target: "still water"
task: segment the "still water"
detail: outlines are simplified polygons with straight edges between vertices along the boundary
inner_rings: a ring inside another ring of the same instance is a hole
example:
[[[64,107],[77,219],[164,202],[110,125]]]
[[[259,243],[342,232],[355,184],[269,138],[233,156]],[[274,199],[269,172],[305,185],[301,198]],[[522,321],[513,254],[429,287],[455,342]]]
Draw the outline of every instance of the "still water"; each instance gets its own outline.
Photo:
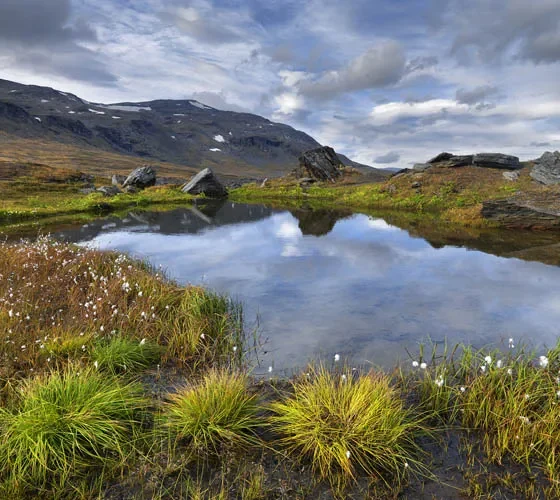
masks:
[[[300,210],[292,212],[226,202],[161,213],[131,213],[123,219],[111,218],[93,222],[77,228],[55,232],[56,237],[101,248],[122,251],[164,267],[170,277],[183,284],[202,284],[242,301],[249,329],[259,320],[258,334],[265,343],[260,357],[263,367],[273,366],[276,373],[286,373],[319,357],[330,361],[336,352],[356,364],[367,363],[388,367],[417,349],[419,343],[426,340],[470,343],[477,346],[500,345],[510,337],[540,346],[554,344],[560,331],[560,267],[511,257],[506,258],[456,245],[435,246],[377,217]]]

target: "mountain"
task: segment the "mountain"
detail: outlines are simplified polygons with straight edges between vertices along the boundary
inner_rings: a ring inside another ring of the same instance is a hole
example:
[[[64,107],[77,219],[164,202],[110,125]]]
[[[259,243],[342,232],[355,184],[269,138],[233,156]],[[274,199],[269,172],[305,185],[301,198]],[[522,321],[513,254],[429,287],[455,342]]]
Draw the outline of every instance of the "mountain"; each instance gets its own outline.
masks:
[[[312,137],[287,125],[271,121],[258,115],[219,110],[205,105],[195,100],[161,100],[107,104],[89,102],[75,95],[50,88],[16,83],[0,79],[0,131],[11,136],[60,143],[80,148],[95,149],[145,159],[146,163],[153,161],[173,163],[191,169],[210,167],[219,173],[236,174],[240,176],[270,177],[284,175],[297,166],[297,158],[303,151],[321,146]],[[379,170],[356,163],[341,155],[342,162],[374,176]]]

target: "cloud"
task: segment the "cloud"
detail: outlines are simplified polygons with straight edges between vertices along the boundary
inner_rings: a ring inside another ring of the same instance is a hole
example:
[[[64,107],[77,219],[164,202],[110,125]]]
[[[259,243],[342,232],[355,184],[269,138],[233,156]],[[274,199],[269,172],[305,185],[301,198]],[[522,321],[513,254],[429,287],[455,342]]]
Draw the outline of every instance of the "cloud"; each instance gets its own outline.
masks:
[[[418,56],[409,61],[406,66],[406,72],[410,73],[418,71],[423,71],[435,67],[439,61],[437,57],[433,56]]]
[[[6,58],[8,67],[18,66],[41,75],[63,76],[69,79],[85,81],[104,86],[116,85],[117,77],[112,74],[94,51],[82,44],[95,43],[97,39],[95,31],[84,21],[83,17],[73,15],[71,0],[1,0],[0,5],[0,42],[0,56]]]
[[[560,3],[556,0],[537,0],[530,2],[523,0],[473,0],[469,2],[458,0],[448,0],[445,12],[446,28],[454,30],[456,34],[453,41],[451,53],[464,63],[476,63],[493,62],[510,59],[518,59],[530,61],[534,63],[552,63],[560,61]]]
[[[378,156],[374,159],[374,163],[381,164],[389,164],[397,162],[400,158],[400,154],[395,151],[391,151],[383,155]]]
[[[231,8],[225,8],[206,0],[191,0],[182,5],[169,7],[159,14],[163,21],[170,22],[179,28],[182,32],[198,42],[211,45],[222,45],[234,43],[245,43],[250,39],[255,38],[255,32],[260,30],[251,18],[247,10],[241,7],[235,9]]]
[[[391,102],[373,107],[370,115],[374,122],[380,124],[387,124],[401,119],[410,118],[418,118],[447,115],[450,114],[462,114],[468,111],[468,105],[460,103],[454,100],[446,99],[433,99],[428,101],[416,102]]]
[[[461,88],[456,91],[456,100],[460,103],[464,104],[473,105],[477,104],[484,103],[488,97],[492,96],[498,93],[498,88],[494,86],[486,85],[482,85],[474,88],[470,90],[464,89],[466,88]]]
[[[94,32],[81,18],[71,23],[71,5],[70,0],[1,0],[0,5],[0,39],[17,42],[25,46],[47,43],[57,43],[78,40],[91,40],[96,38]]]
[[[322,99],[328,99],[344,93],[386,86],[397,83],[403,76],[405,69],[405,57],[404,52],[400,44],[394,41],[388,41],[370,48],[354,59],[347,65],[339,69],[327,72],[314,79],[302,80],[297,87],[303,96]]]

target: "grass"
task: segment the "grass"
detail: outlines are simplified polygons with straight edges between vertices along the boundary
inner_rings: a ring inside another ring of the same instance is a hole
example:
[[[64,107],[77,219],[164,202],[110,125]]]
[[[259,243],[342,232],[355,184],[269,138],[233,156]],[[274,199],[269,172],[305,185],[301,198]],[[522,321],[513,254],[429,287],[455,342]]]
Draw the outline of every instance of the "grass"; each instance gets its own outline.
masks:
[[[421,422],[414,419],[411,412],[407,410],[388,376],[372,372],[354,379],[351,372],[341,374],[332,372],[321,366],[291,383],[293,393],[286,398],[272,404],[271,408],[274,414],[271,418],[272,428],[282,436],[279,443],[292,453],[309,459],[312,467],[322,479],[327,479],[336,484],[344,484],[346,479],[355,479],[358,471],[364,472],[374,480],[382,480],[398,489],[412,468],[419,469],[418,453],[419,449],[415,440],[422,428]]]
[[[245,342],[241,307],[230,299],[197,287],[182,288],[167,280],[162,273],[123,255],[101,252],[58,243],[41,238],[34,243],[24,244],[0,243],[0,323],[7,333],[0,354],[0,379],[8,379],[17,374],[31,374],[73,361],[107,362],[113,356],[113,368],[119,356],[138,357],[152,356],[151,347],[162,346],[161,363],[174,362],[194,371],[201,366],[236,365],[242,360]],[[143,341],[150,347],[150,351],[139,344]],[[124,340],[118,341],[113,338],[118,334]],[[135,344],[135,353],[129,348]]]
[[[239,448],[245,448],[256,443],[255,430],[260,425],[259,411],[255,395],[248,392],[248,378],[243,374],[221,370],[213,370],[204,375],[203,379],[192,386],[188,386],[171,395],[168,402],[162,407],[161,424],[175,439],[187,441],[200,455],[218,455],[224,446]]]
[[[47,218],[75,216],[82,214],[100,215],[133,207],[146,207],[154,205],[168,205],[189,204],[193,199],[192,195],[185,194],[175,187],[165,186],[148,188],[135,194],[121,194],[117,196],[108,198],[99,193],[94,193],[86,195],[78,193],[78,188],[70,184],[46,184],[26,179],[12,182],[0,182],[0,193],[2,197],[0,204],[0,222],[11,223]]]
[[[541,355],[509,344],[504,349],[476,350],[466,345],[440,351],[421,348],[410,368],[403,365],[393,374],[319,366],[289,380],[255,381],[249,374],[242,308],[228,298],[197,287],[181,287],[166,279],[162,271],[122,255],[57,243],[44,238],[31,243],[0,243],[0,386],[0,494],[6,498],[85,498],[122,495],[138,498],[319,498],[330,495],[352,498],[396,498],[399,494],[411,496],[430,481],[431,459],[448,463],[444,450],[448,433],[460,435],[460,446],[449,444],[461,453],[456,471],[464,480],[463,493],[473,498],[559,498],[560,477],[557,437],[560,433],[560,344]]]
[[[148,367],[156,365],[160,360],[163,351],[162,347],[143,338],[140,342],[120,336],[116,336],[110,339],[101,341],[96,344],[93,349],[92,358],[97,369],[107,371],[113,374],[122,373],[136,373]]]
[[[317,183],[310,187],[301,187],[294,178],[272,179],[263,188],[256,184],[247,184],[231,192],[230,196],[234,201],[252,203],[269,203],[283,205],[293,203],[299,205],[303,203],[319,208],[332,208],[358,210],[388,210],[437,215],[438,219],[459,224],[468,227],[481,227],[492,226],[481,217],[482,202],[486,200],[509,197],[519,191],[537,194],[547,189],[535,185],[526,171],[522,172],[518,181],[512,182],[504,179],[500,170],[471,167],[462,168],[436,168],[427,173],[411,173],[381,182],[362,184],[344,181],[336,185],[325,183]],[[413,187],[414,182],[419,182],[420,188]]]
[[[474,435],[487,460],[501,466],[508,460],[520,465],[531,475],[540,470],[550,483],[546,489],[548,497],[558,497],[560,493],[560,467],[557,436],[560,432],[560,345],[539,356],[523,347],[515,348],[514,341],[509,339],[507,353],[496,349],[475,351],[470,346],[458,346],[449,353],[444,353],[438,361],[434,355],[425,368],[416,361],[412,379],[417,384],[408,390],[419,394],[420,405],[436,419],[438,426],[460,426]]]
[[[12,408],[0,408],[0,469],[6,494],[31,490],[47,492],[54,485],[63,490],[67,482],[86,473],[88,469],[95,467],[107,468],[124,463],[131,449],[141,422],[146,403],[141,386],[129,383],[124,385],[119,379],[78,367],[69,367],[63,371],[52,373],[24,381],[18,393],[17,401]]]

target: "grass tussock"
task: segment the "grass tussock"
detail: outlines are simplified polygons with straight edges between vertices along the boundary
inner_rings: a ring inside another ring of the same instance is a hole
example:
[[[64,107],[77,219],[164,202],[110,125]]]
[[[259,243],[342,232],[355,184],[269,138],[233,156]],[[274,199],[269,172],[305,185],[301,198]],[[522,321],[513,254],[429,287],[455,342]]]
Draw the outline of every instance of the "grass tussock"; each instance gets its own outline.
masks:
[[[248,377],[243,374],[221,370],[212,370],[205,375],[200,382],[182,389],[170,396],[169,400],[163,407],[160,420],[163,429],[167,430],[174,439],[188,442],[199,454],[206,455],[210,454],[218,455],[224,445],[230,448],[246,448],[256,442],[254,430],[261,424],[256,396],[248,391]]]
[[[120,336],[117,336],[108,340],[104,340],[94,345],[92,356],[95,368],[108,371],[114,374],[121,373],[134,373],[155,365],[160,361],[163,350],[162,347],[144,338],[140,341],[128,339]]]
[[[418,468],[418,448],[414,440],[423,426],[415,421],[387,376],[373,372],[356,378],[350,374],[331,373],[323,366],[292,382],[293,394],[272,404],[273,415],[270,420],[274,430],[282,436],[279,442],[291,453],[303,455],[311,461],[311,465],[321,478],[339,482],[343,478],[355,478],[358,472],[364,472],[374,480],[383,480],[397,488],[403,483],[411,467]]]
[[[55,372],[24,381],[19,390],[17,398],[11,408],[0,408],[0,469],[4,488],[17,490],[46,490],[54,485],[62,489],[67,481],[74,480],[94,467],[105,468],[123,464],[131,450],[147,405],[140,385],[122,382],[116,378],[76,367],[69,367],[61,372]]]

